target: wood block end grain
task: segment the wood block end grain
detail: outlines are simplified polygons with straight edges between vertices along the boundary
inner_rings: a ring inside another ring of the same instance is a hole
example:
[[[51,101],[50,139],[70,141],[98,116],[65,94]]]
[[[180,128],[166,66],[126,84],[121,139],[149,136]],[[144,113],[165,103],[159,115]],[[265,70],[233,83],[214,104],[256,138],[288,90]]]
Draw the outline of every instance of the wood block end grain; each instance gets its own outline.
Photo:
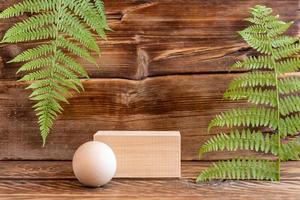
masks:
[[[116,155],[117,161],[117,171],[115,177],[120,178],[176,178],[181,176],[181,137],[179,131],[98,131],[94,136],[94,140],[106,143],[112,148]]]

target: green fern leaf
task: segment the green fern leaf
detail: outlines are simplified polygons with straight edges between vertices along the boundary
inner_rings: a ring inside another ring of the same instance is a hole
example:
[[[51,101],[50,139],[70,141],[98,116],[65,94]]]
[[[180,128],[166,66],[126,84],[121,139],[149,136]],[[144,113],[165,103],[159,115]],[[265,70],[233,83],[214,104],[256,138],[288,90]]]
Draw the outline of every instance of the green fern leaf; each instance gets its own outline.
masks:
[[[250,10],[252,14],[255,18],[259,18],[263,20],[266,17],[267,17],[272,13],[272,9],[265,6],[259,5],[254,6],[256,7],[250,8]],[[268,22],[269,20],[267,18]],[[267,20],[264,20],[264,22],[265,21]]]
[[[253,17],[246,18],[245,21],[247,21],[257,25],[262,25],[263,27],[267,25],[268,25],[267,27],[271,26],[270,25],[270,24],[277,23],[279,18],[279,16],[277,15],[275,16],[271,15],[267,15],[263,17],[256,17],[254,13],[252,13],[253,15]]]
[[[281,59],[289,57],[294,55],[300,52],[300,43],[293,43],[295,44],[291,44],[286,46],[280,47],[274,50],[274,57],[277,59]]]
[[[52,26],[45,27],[30,31],[26,32],[19,32],[19,34],[11,36],[8,36],[1,41],[1,43],[11,43],[26,42],[34,40],[39,40],[50,39],[48,38],[53,39],[56,37],[55,32],[55,26],[51,25]]]
[[[295,160],[299,160],[300,158],[300,141],[298,137],[296,140],[293,140],[281,145],[281,150],[279,154],[282,161]]]
[[[287,36],[280,36],[276,38],[272,41],[272,46],[276,48],[281,47],[285,47],[293,44],[298,41],[298,38]]]
[[[40,45],[34,48],[30,49],[27,50],[23,52],[10,61],[9,62],[9,63],[18,62],[23,62],[33,60],[39,58],[39,57],[49,55],[54,50],[52,45],[48,44],[43,44],[45,45]]]
[[[89,78],[89,77],[86,71],[83,67],[70,57],[63,53],[64,52],[58,51],[57,54],[57,60],[59,61],[69,68],[75,72],[79,75],[84,77]]]
[[[280,99],[280,109],[279,107],[280,114],[284,116],[289,115],[296,112],[300,112],[300,96],[290,95],[291,96],[287,96]]]
[[[287,31],[294,22],[288,22],[288,23],[280,21],[275,20],[275,21],[270,22],[266,24],[266,27],[269,28],[267,34],[270,37],[278,36]],[[275,45],[274,47],[276,47]]]
[[[94,37],[93,30],[97,32],[101,37],[105,38],[105,31],[108,27],[104,11],[104,6],[101,0],[94,2],[87,0],[25,0],[6,9],[0,14],[0,18],[8,18],[22,15],[27,12],[35,14],[34,15],[16,24],[7,31],[2,39],[2,43],[9,43],[24,42],[42,40],[47,40],[47,44],[41,44],[31,49],[26,50],[9,62],[25,62],[19,69],[17,73],[21,72],[25,74],[19,81],[31,82],[27,89],[32,89],[30,99],[37,102],[33,107],[36,112],[44,146],[48,135],[56,118],[63,110],[61,102],[68,103],[68,98],[72,96],[73,91],[79,92],[84,89],[80,77],[89,78],[86,71],[71,55],[66,55],[66,51],[82,58],[96,65],[96,61],[91,55],[90,51],[100,52],[97,41]]]
[[[45,70],[41,70],[33,72],[32,72],[26,75],[18,81],[33,81],[45,79],[49,76],[48,74],[52,72],[48,69],[43,69]]]
[[[11,37],[15,35],[19,35],[24,33],[27,32],[33,32],[35,29],[40,28],[41,28],[46,25],[53,24],[55,21],[55,15],[52,13],[42,13],[42,14],[34,16],[24,20],[23,22],[20,22],[16,24],[6,32],[3,38],[4,40],[9,37]]]
[[[59,47],[67,49],[70,52],[82,58],[84,58],[90,62],[96,65],[97,64],[95,58],[93,58],[89,52],[85,49],[78,46],[72,42],[71,42],[67,39],[63,37],[60,37],[58,40],[58,45]]]
[[[87,48],[91,50],[95,51],[98,53],[100,52],[99,47],[98,47],[96,42],[92,39],[91,40],[92,36],[89,32],[89,35],[87,30],[80,29],[80,27],[73,27],[68,24],[64,24],[66,25],[59,27],[59,31],[63,32],[67,34],[71,37],[74,38],[83,45]]]
[[[88,0],[67,0],[69,4],[68,3],[68,7],[72,10],[79,16],[95,31],[96,31],[101,38],[106,39],[106,37],[105,33],[103,29],[107,29],[107,25],[105,21],[101,18],[103,17],[102,15],[100,16],[96,14],[99,10],[100,9],[95,8],[92,3]],[[80,7],[78,6],[79,4],[80,6]]]
[[[95,39],[92,35],[92,34],[79,20],[68,11],[66,10],[64,10],[64,15],[62,15],[61,21],[63,25],[63,26],[58,27],[60,31],[64,31],[63,32],[68,34],[72,37],[76,39],[86,46],[88,48],[97,52],[99,52],[100,51]]]
[[[273,181],[278,180],[277,162],[269,161],[265,160],[243,159],[234,159],[236,160],[224,161],[219,161],[218,163],[214,163],[213,166],[203,171],[198,177],[196,181],[199,182],[208,181],[216,179],[232,179],[247,180],[251,179],[264,180],[271,180]]]
[[[224,95],[224,96],[226,99],[235,100],[247,99],[249,103],[250,102],[256,104],[264,104],[272,106],[276,106],[277,105],[276,92],[273,90],[265,90],[254,88],[240,88],[242,89],[230,90],[226,91]]]
[[[206,170],[198,177],[198,181],[205,181],[215,179],[243,179],[251,177],[255,179],[276,180],[280,180],[280,165],[281,161],[300,159],[300,141],[298,136],[300,132],[300,99],[299,95],[300,87],[300,78],[285,73],[293,73],[300,69],[300,60],[298,54],[300,51],[300,43],[298,38],[282,34],[294,23],[280,21],[278,16],[271,15],[273,9],[258,5],[251,9],[252,17],[245,19],[253,24],[239,33],[250,46],[258,51],[259,55],[254,57],[247,58],[243,61],[238,61],[233,68],[241,68],[251,70],[251,71],[233,80],[228,89],[225,93],[224,97],[231,100],[239,100],[244,99],[253,104],[253,108],[236,108],[220,114],[209,123],[208,130],[215,127],[235,128],[227,134],[221,133],[211,138],[200,148],[199,153],[200,156],[205,153],[215,151],[229,151],[246,150],[259,151],[265,153],[271,153],[277,157],[277,162],[259,161],[269,166],[262,170],[255,170],[255,166],[252,166],[254,170],[252,175],[248,164],[243,165],[241,160],[237,160],[226,162],[221,162]],[[273,134],[268,133],[264,134],[258,130],[263,128]]]
[[[32,13],[41,13],[39,12],[54,10],[57,5],[57,1],[55,0],[49,0],[45,1],[37,0],[25,0],[21,2],[10,7],[6,9],[0,13],[0,18],[9,18],[18,16],[22,15],[27,12]]]
[[[233,69],[234,68],[240,69],[240,68],[252,70],[253,69],[274,69],[274,66],[275,64],[271,57],[272,56],[259,56],[255,57],[249,57],[243,61],[239,61],[234,64],[236,65],[233,65]]]
[[[289,135],[295,135],[299,134],[300,130],[300,114],[296,114],[298,115],[290,116],[289,116],[285,118],[280,120],[280,130],[279,130],[282,136],[285,137]]]
[[[111,30],[108,25],[107,22],[105,14],[105,10],[104,3],[103,4],[102,0],[95,0],[95,4],[99,14],[101,16],[102,20],[101,19],[102,25],[106,30]]]
[[[280,78],[278,86],[279,90],[280,93],[283,94],[287,94],[297,92],[300,90],[300,78],[296,77],[289,77],[281,79]]]
[[[49,66],[51,66],[53,59],[53,57],[49,57],[47,58],[39,58],[35,60],[30,61],[21,66],[18,70],[17,73],[30,71],[39,69]]]
[[[243,88],[254,87],[261,86],[263,87],[276,86],[276,79],[274,73],[268,72],[249,72],[249,73],[242,75],[241,76],[234,79],[230,84],[228,90],[235,90]]]
[[[272,40],[269,38],[265,36],[257,34],[251,33],[253,34],[251,34],[241,31],[240,34],[247,43],[254,49],[261,53],[268,54],[266,55],[271,55],[272,51]]]
[[[279,74],[289,73],[292,72],[299,71],[300,67],[300,58],[295,58],[291,57],[293,58],[289,58],[282,61],[280,61],[277,63],[278,69]]]
[[[262,108],[255,107],[253,108],[237,109],[233,109],[216,116],[216,118],[211,121],[208,127],[208,131],[209,130],[213,127],[226,127],[231,128],[237,126],[247,126],[258,127],[260,126],[272,128],[272,129],[276,129],[278,123],[276,118],[277,114],[275,110],[274,109],[266,108],[260,107]]]
[[[221,133],[216,136],[211,138],[203,145],[201,147],[199,151],[199,158],[205,153],[216,151],[225,151],[223,150],[231,151],[235,151],[239,149],[242,150],[247,150],[260,151],[266,153],[271,153],[278,156],[278,148],[279,150],[278,141],[278,136],[276,135],[263,134],[262,132],[258,131],[252,131],[248,129],[243,129],[242,131],[236,130],[230,132],[229,134]]]

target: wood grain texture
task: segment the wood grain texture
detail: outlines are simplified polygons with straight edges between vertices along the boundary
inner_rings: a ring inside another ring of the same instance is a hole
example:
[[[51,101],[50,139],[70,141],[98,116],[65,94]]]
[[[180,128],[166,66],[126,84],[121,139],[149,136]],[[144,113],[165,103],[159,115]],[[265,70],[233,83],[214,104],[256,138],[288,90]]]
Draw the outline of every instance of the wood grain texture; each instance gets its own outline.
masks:
[[[297,34],[299,30],[299,6],[297,0],[253,0],[249,1],[229,0],[225,2],[218,0],[190,0],[186,1],[180,0],[171,1],[167,0],[138,1],[130,0],[123,1],[115,0],[107,0],[105,3],[110,26],[115,31],[108,33],[108,41],[98,41],[102,49],[102,54],[98,61],[102,67],[100,70],[90,64],[80,60],[88,70],[92,77],[113,77],[135,79],[142,79],[149,76],[161,75],[228,71],[229,67],[237,60],[253,53],[238,35],[237,31],[242,30],[247,24],[243,19],[249,16],[248,9],[257,4],[264,4],[273,8],[275,13],[280,14],[283,20],[294,20],[296,23],[290,31],[291,34]],[[0,50],[0,79],[16,79],[15,73],[18,65],[14,64],[4,64],[25,49],[31,47],[32,44],[22,44],[2,46]],[[0,39],[5,31],[20,19],[0,20]],[[0,1],[0,10],[19,1]]]
[[[282,182],[237,181],[216,181],[208,183],[199,184],[195,184],[195,178],[201,170],[206,168],[211,164],[208,162],[182,162],[182,176],[181,180],[175,179],[115,179],[105,186],[100,188],[87,188],[82,186],[75,178],[72,172],[71,166],[71,162],[42,161],[0,161],[1,174],[0,179],[0,198],[3,199],[144,199],[148,200],[163,199],[217,199],[234,200],[241,199],[246,200],[250,199],[261,200],[276,200],[282,199],[295,200],[299,198],[300,181],[300,169],[299,162],[292,162],[284,163],[282,167]]]
[[[77,60],[85,66],[93,79],[84,82],[87,91],[71,99],[70,105],[64,105],[65,111],[58,119],[49,138],[46,148],[41,148],[41,143],[35,115],[30,106],[34,104],[27,99],[29,91],[24,91],[25,84],[17,83],[15,73],[18,65],[5,63],[23,50],[36,44],[0,45],[0,160],[70,160],[76,148],[81,144],[92,139],[92,134],[99,130],[180,130],[182,134],[182,160],[196,160],[198,148],[211,136],[218,132],[214,129],[211,134],[207,134],[207,124],[217,113],[246,103],[230,103],[222,100],[222,95],[231,79],[239,74],[227,74],[230,65],[236,60],[254,54],[236,33],[248,25],[243,19],[249,15],[248,8],[256,4],[265,4],[269,6],[285,20],[294,20],[295,24],[289,33],[294,35],[299,33],[299,0],[251,0],[247,1],[233,0],[222,1],[218,0],[173,0],[154,0],[150,1],[138,0],[105,0],[110,27],[115,31],[108,33],[108,41],[99,41],[103,53],[97,60],[103,67],[99,70],[82,60]],[[8,28],[21,18],[0,21],[0,39]],[[234,156],[228,152],[207,154],[205,160],[225,159]],[[21,0],[0,1],[0,11]],[[253,155],[248,152],[238,152],[242,154]]]
[[[70,104],[63,106],[65,110],[55,123],[53,130],[49,136],[46,147],[41,149],[41,141],[35,115],[31,107],[34,103],[27,99],[29,91],[25,91],[26,84],[10,81],[0,82],[0,128],[1,132],[0,159],[55,159],[60,160],[71,159],[76,148],[81,144],[92,139],[93,134],[98,130],[160,130],[164,131],[171,130],[180,130],[182,139],[182,160],[198,159],[198,148],[212,135],[216,134],[216,130],[212,131],[210,136],[207,131],[207,125],[212,118],[221,111],[244,104],[240,102],[234,103],[221,99],[229,81],[237,75],[231,75],[188,75],[172,76],[149,78],[142,81],[134,81],[118,79],[95,79],[84,81],[86,91],[80,94],[76,94],[74,98],[70,99]],[[216,159],[213,153],[205,159]],[[226,153],[220,156],[225,158],[231,155]]]
[[[181,137],[179,131],[98,131],[93,137],[95,141],[103,142],[111,147],[115,154],[118,166],[114,177],[117,178],[177,178],[181,177]]]

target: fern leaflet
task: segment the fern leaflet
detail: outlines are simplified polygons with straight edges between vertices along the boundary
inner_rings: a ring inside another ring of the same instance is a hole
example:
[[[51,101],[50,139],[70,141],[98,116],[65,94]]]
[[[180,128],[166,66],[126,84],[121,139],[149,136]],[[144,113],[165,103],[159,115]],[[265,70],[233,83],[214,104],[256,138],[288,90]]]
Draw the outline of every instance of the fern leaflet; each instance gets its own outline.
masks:
[[[221,161],[217,162],[219,163],[214,163],[212,167],[205,170],[197,177],[197,182],[209,181],[215,179],[241,179],[246,180],[244,179],[271,180],[277,180],[278,175],[277,166],[277,162],[268,161],[266,160],[244,159],[233,159],[235,160]]]

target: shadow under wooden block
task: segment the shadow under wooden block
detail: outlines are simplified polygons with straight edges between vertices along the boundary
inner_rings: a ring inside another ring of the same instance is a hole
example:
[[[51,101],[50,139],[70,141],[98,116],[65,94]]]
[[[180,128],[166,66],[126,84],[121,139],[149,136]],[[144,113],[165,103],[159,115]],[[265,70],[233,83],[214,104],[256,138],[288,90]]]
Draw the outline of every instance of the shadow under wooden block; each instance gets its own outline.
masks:
[[[120,178],[172,178],[176,178],[181,176],[181,141],[180,132],[176,131],[98,131],[94,136],[94,140],[106,143],[112,148],[116,155],[117,161],[117,171],[115,177]]]

